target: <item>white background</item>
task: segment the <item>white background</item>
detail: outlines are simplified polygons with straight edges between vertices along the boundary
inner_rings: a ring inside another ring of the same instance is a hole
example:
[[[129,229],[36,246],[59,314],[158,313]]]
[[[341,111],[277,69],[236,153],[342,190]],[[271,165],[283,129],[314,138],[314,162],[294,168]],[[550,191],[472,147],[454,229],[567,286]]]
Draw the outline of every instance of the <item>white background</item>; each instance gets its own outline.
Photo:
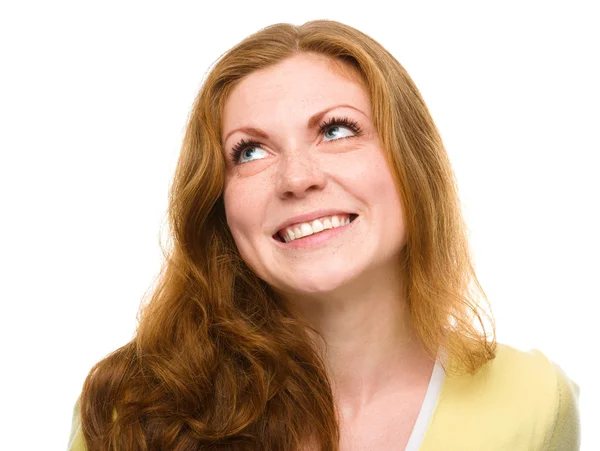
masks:
[[[0,7],[0,64],[1,336],[2,351],[1,392],[3,419],[2,448],[9,450],[66,449],[73,406],[90,366],[133,337],[139,303],[160,268],[159,234],[166,231],[167,194],[191,104],[208,69],[231,46],[264,26],[282,21],[298,25],[313,19],[334,19],[355,27],[376,39],[398,59],[418,85],[442,134],[457,177],[478,275],[496,313],[498,340],[524,350],[536,347],[557,363],[581,386],[582,450],[600,449],[593,401],[598,402],[597,344],[599,224],[597,213],[599,202],[599,16],[589,1],[535,2],[392,2],[394,10],[377,1],[360,2],[244,2],[238,5],[222,2],[8,2]]]

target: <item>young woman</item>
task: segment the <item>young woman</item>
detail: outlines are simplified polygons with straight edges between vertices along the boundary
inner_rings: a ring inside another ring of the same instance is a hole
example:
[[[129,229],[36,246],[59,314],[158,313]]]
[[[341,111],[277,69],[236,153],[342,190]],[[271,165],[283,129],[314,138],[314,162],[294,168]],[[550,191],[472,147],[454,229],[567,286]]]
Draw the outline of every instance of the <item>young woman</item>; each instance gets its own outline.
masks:
[[[484,450],[577,449],[579,441],[578,386],[539,351],[524,352],[496,342],[493,318],[479,305],[486,297],[474,274],[451,166],[437,129],[413,81],[399,63],[377,42],[352,27],[333,21],[312,21],[298,27],[282,23],[260,30],[224,54],[207,77],[193,107],[171,191],[169,216],[174,241],[157,290],[143,311],[135,339],[93,366],[76,403],[70,450]]]

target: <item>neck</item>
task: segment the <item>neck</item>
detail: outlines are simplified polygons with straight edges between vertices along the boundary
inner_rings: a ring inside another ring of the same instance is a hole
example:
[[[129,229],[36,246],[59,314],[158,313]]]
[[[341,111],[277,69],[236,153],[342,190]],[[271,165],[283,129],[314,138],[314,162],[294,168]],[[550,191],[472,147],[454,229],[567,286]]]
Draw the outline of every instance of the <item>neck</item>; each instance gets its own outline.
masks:
[[[304,318],[323,336],[324,342],[317,341],[331,381],[334,396],[340,407],[352,416],[356,415],[374,401],[408,386],[432,368],[433,362],[428,358],[413,332],[411,315],[406,302],[404,280],[398,277],[397,267],[386,272],[379,267],[367,280],[346,285],[335,293],[328,293],[327,298],[297,299],[294,303]]]

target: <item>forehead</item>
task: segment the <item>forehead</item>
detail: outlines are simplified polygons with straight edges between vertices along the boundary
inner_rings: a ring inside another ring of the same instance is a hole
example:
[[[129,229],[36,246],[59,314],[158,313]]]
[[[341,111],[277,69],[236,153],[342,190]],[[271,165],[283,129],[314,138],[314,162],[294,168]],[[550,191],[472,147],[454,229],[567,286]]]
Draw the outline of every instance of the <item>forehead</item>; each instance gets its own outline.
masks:
[[[304,121],[313,113],[338,104],[349,104],[370,115],[370,103],[367,92],[358,72],[344,63],[333,62],[325,56],[308,54],[300,54],[283,61],[274,66],[256,71],[243,78],[231,92],[225,103],[222,118],[222,131],[224,137],[228,130],[247,125],[265,126],[276,125],[278,120],[289,119]]]

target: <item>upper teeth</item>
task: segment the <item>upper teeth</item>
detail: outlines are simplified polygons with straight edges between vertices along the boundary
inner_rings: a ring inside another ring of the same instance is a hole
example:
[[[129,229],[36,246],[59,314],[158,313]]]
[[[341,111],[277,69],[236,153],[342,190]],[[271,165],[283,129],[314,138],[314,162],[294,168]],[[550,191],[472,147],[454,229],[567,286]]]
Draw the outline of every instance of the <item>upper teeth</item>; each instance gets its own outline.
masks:
[[[288,243],[296,239],[297,239],[320,232],[326,229],[334,228],[350,224],[350,215],[345,214],[343,215],[336,215],[323,217],[309,222],[299,223],[285,228],[278,232],[281,237]]]

